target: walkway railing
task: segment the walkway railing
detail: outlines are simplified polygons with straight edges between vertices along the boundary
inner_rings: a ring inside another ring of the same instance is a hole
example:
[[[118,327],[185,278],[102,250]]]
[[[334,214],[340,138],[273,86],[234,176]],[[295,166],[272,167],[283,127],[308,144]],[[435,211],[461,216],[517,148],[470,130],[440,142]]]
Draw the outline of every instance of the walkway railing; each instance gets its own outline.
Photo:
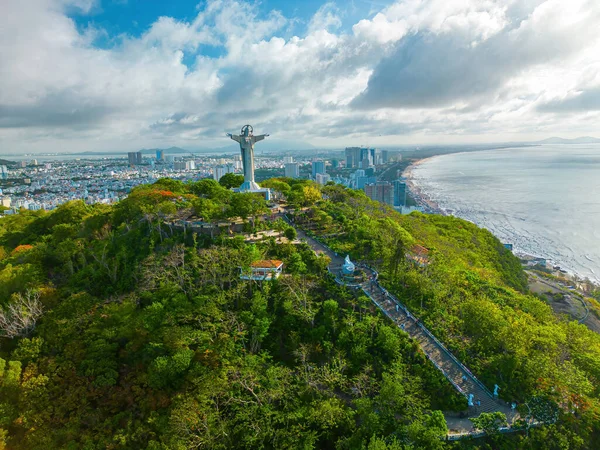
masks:
[[[460,361],[421,323],[415,315],[411,314],[407,307],[385,288],[379,284],[378,280],[379,274],[377,270],[363,263],[359,263],[358,266],[369,270],[373,276],[370,280],[371,286],[375,285],[387,300],[391,300],[400,308],[401,308],[408,319],[414,319],[416,324],[428,338],[432,340],[439,349],[443,351],[462,372],[467,376],[492,400],[497,401],[497,400],[487,387]],[[394,317],[380,303],[365,286],[364,282],[359,284],[347,283],[331,271],[330,267],[327,267],[329,275],[334,279],[336,283],[349,287],[359,287],[384,314],[394,322]],[[445,440],[454,441],[469,437],[477,438],[487,435],[484,431],[471,430],[457,433],[449,433],[445,436]],[[428,353],[424,351],[426,356],[459,393],[468,398],[468,394],[464,391]],[[520,427],[504,426],[499,428],[499,433],[510,433],[524,430]],[[339,255],[316,236],[307,236],[308,238],[318,243],[326,249],[337,256]],[[527,421],[527,428],[541,426],[540,422],[531,422]],[[285,219],[293,226],[298,227],[285,215]]]
[[[417,325],[428,337],[432,339],[443,352],[457,364],[459,368],[465,372],[467,376],[483,390],[491,399],[496,400],[496,399],[488,388],[461,362],[457,358],[419,321]],[[390,299],[403,309],[405,313],[408,317],[416,317],[415,315],[410,313],[409,309],[392,294],[379,284],[377,280],[379,274],[376,270],[365,264],[359,265],[373,272],[375,276],[373,281],[378,288]],[[428,357],[442,373],[453,385],[456,389],[466,397],[467,395],[427,354]],[[364,288],[363,290],[371,299],[375,303],[381,308],[381,307],[377,302]],[[386,311],[386,315],[390,317]]]
[[[442,351],[492,400],[497,400],[489,389],[460,361],[417,319],[416,324],[429,338],[433,340],[438,347]],[[359,263],[358,266],[371,271],[374,276],[372,281],[386,297],[390,299],[402,308],[407,317],[412,317],[416,318],[402,302],[381,285],[378,280],[379,274],[377,270],[363,263]],[[335,281],[339,284],[351,287],[361,287],[363,291],[384,313],[387,317],[393,318],[361,284],[347,283],[339,279],[333,272],[332,274],[328,266],[328,271],[335,277]],[[429,360],[431,360],[435,365],[455,388],[460,393],[466,397],[468,396],[441,367],[426,354]],[[310,237],[331,252],[337,255],[331,248],[316,236]],[[292,223],[288,216],[284,214],[285,219],[291,224]]]

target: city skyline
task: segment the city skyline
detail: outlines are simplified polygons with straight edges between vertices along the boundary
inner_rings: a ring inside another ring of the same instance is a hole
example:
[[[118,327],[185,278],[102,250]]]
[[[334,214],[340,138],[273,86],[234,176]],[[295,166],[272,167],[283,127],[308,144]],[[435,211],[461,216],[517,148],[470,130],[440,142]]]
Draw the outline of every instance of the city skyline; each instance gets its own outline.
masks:
[[[267,0],[259,4],[240,0],[181,1],[170,4],[143,4],[138,0],[33,0],[26,2],[7,0],[0,22],[0,153],[20,153],[118,150],[127,151],[156,147],[219,148],[226,131],[248,121],[278,137],[293,132],[297,141],[319,148],[339,148],[356,145],[383,147],[402,145],[461,144],[532,141],[558,135],[569,138],[595,134],[600,111],[600,38],[595,31],[600,15],[600,6],[596,2],[551,0],[478,2],[470,1],[353,1],[346,7],[342,3],[310,1],[295,6],[280,0]]]

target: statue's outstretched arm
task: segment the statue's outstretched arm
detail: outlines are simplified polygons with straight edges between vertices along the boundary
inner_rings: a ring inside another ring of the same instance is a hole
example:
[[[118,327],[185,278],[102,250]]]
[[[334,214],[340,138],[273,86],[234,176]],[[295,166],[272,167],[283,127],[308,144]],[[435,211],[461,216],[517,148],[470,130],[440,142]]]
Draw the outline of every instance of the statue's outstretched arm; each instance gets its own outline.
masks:
[[[229,133],[227,133],[227,136],[231,138],[233,140],[239,143],[240,141],[241,143],[241,136],[237,135],[233,135]]]
[[[262,134],[264,135],[259,135],[253,136],[253,141],[256,142],[260,141],[264,139],[270,135],[268,134]]]

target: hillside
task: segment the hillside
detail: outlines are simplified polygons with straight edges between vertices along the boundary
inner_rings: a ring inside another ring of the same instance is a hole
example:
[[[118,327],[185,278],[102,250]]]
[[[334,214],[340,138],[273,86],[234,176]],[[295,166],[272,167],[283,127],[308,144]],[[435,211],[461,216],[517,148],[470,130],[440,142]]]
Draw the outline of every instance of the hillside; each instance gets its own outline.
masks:
[[[385,318],[365,296],[335,284],[327,273],[328,258],[316,255],[281,218],[268,214],[263,200],[250,194],[235,194],[209,179],[187,184],[163,178],[153,185],[137,187],[127,199],[114,206],[68,203],[51,212],[24,212],[0,221],[0,442],[12,449],[97,448],[149,449],[224,448],[302,448],[379,449],[464,447],[469,448],[553,448],[596,448],[599,440],[597,380],[600,375],[600,338],[584,327],[555,317],[548,306],[526,292],[526,280],[517,261],[491,234],[457,218],[416,214],[401,216],[355,192],[334,185],[321,188],[304,180],[275,179],[264,183],[286,196],[290,214],[303,229],[324,239],[334,249],[379,268],[382,283],[397,295],[490,387],[498,383],[504,400],[543,405],[532,413],[541,422],[549,410],[559,412],[558,423],[507,436],[494,434],[485,439],[451,444],[440,440],[447,432],[443,411],[465,411],[466,402],[401,329]],[[266,258],[284,261],[284,276],[268,283],[239,279],[251,262]],[[425,268],[405,258],[415,243],[429,249],[429,262]],[[207,228],[201,234],[186,225],[202,220]],[[243,234],[230,224],[244,217]],[[260,230],[271,230],[273,235],[260,238]]]

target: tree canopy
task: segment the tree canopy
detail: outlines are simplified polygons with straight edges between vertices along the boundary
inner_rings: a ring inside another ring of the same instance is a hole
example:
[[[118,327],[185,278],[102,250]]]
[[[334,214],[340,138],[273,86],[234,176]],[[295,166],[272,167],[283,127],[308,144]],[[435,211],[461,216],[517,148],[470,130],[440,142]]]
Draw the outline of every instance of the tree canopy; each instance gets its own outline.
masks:
[[[303,180],[273,179],[295,211],[294,222],[338,251],[379,268],[381,282],[407,304],[489,387],[499,383],[502,399],[516,401],[523,412],[548,425],[524,433],[453,444],[440,439],[449,431],[442,411],[464,411],[467,404],[404,331],[386,319],[365,296],[337,285],[326,272],[327,258],[316,255],[282,220],[267,213],[265,200],[253,194],[233,192],[212,179],[186,183],[164,179],[134,189],[128,198],[113,206],[69,202],[53,211],[23,211],[0,221],[0,382],[0,447],[15,449],[91,448],[155,449],[220,448],[426,449],[459,446],[469,448],[596,448],[600,442],[598,418],[599,337],[581,325],[555,316],[545,302],[529,294],[519,262],[488,232],[457,218],[416,214],[402,216],[356,192],[333,185],[321,187]],[[284,261],[284,275],[268,283],[242,280],[239,272],[260,258]],[[420,266],[408,258],[417,243],[429,251],[429,263]],[[481,416],[473,423],[494,434],[502,418]],[[180,223],[213,223],[218,233],[202,233]],[[230,231],[231,218],[240,218],[249,233],[242,236]]]

